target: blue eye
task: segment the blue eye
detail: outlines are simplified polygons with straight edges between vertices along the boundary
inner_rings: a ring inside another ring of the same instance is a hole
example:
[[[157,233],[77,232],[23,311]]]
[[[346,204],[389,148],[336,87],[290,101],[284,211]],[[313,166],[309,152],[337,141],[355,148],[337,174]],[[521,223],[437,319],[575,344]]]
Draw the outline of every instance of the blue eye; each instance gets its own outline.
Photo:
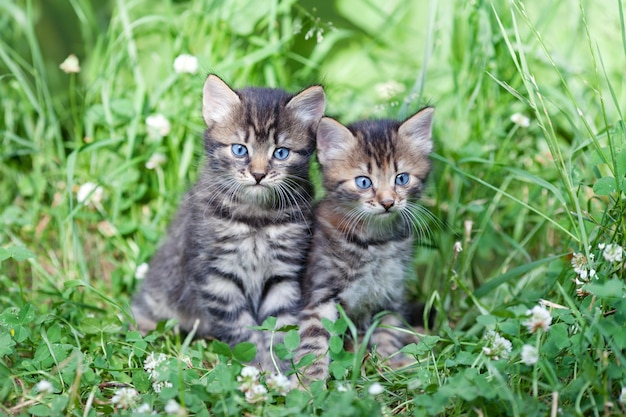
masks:
[[[248,151],[246,147],[246,146],[239,144],[233,144],[231,147],[232,153],[237,157],[242,157],[246,155],[247,155]]]
[[[289,149],[282,147],[275,149],[273,156],[275,156],[273,157],[279,160],[284,160],[288,157],[290,152]]]
[[[405,173],[401,173],[396,176],[395,183],[398,185],[405,185],[409,182],[410,176],[409,178],[409,174]]]
[[[364,176],[360,176],[355,178],[355,182],[357,186],[358,187],[362,189],[367,189],[371,187],[372,183],[370,179],[368,177]]]

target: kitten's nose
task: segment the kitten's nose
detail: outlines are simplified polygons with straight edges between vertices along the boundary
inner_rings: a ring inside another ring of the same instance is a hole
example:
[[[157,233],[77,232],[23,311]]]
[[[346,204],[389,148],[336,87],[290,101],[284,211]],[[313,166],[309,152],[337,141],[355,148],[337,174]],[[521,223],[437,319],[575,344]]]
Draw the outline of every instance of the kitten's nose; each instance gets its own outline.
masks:
[[[261,181],[266,175],[266,173],[260,173],[256,172],[258,173],[251,173],[255,180],[258,185]]]
[[[387,212],[394,204],[394,200],[392,199],[385,199],[384,201],[383,199],[380,203],[385,209]]]

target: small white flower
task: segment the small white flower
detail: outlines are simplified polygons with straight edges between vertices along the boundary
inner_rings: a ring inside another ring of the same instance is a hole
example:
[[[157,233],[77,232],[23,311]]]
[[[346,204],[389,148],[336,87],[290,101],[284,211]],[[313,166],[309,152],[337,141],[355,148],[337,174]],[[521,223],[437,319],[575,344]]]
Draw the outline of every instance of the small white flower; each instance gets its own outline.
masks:
[[[191,359],[188,355],[182,354],[179,357],[180,361],[182,361],[187,367],[188,368],[193,368],[193,364]]]
[[[456,241],[453,246],[453,248],[454,252],[459,253],[463,251],[462,245],[460,241]]]
[[[77,201],[82,204],[89,205],[94,205],[98,204],[102,201],[103,195],[103,189],[98,185],[91,182],[87,182],[80,186],[77,192]]]
[[[78,73],[80,72],[80,68],[79,61],[76,55],[72,54],[70,54],[59,66],[60,69],[66,73]]]
[[[533,365],[538,362],[539,356],[539,352],[535,347],[531,345],[526,344],[522,346],[521,355],[521,360],[524,364],[529,365]]]
[[[167,381],[156,381],[152,383],[152,385],[154,392],[159,393],[161,392],[163,388],[170,388],[173,386],[171,382]],[[158,377],[158,372],[157,375]]]
[[[593,277],[595,275],[595,271],[592,266],[594,259],[594,255],[589,253],[589,258],[581,253],[574,253],[572,257],[571,264],[574,270],[581,278],[585,280],[589,277]]]
[[[161,364],[167,360],[167,356],[162,353],[155,355],[154,352],[151,352],[144,361],[144,367],[145,371],[149,374],[150,378],[154,380],[158,377],[159,374],[157,369]]]
[[[289,380],[286,376],[281,373],[276,373],[267,377],[266,381],[268,388],[269,388],[277,392],[281,395],[285,396],[290,390],[291,385]]]
[[[526,116],[520,113],[514,113],[510,118],[511,122],[512,122],[518,126],[524,128],[529,127],[530,123],[530,119]]]
[[[267,389],[262,385],[258,384],[253,386],[249,390],[245,391],[245,398],[248,403],[254,403],[267,400]]]
[[[320,30],[319,28],[316,35],[316,39],[317,43],[321,43],[323,41],[324,35],[324,30],[320,28]]]
[[[549,330],[552,320],[550,313],[546,308],[540,305],[538,305],[527,311],[527,315],[530,315],[529,319],[523,322],[527,329],[530,333],[534,333],[538,330],[541,329],[545,331]]]
[[[126,409],[131,407],[135,404],[138,393],[134,388],[122,388],[117,390],[111,400],[111,403],[115,405],[116,408],[121,408]]]
[[[243,378],[258,379],[260,373],[259,369],[253,366],[246,366],[244,367],[243,367],[240,373],[240,377]],[[238,381],[240,381],[239,377],[238,376]]]
[[[47,394],[52,393],[54,389],[52,384],[49,381],[45,380],[40,380],[35,386],[35,388],[38,393]]]
[[[151,137],[158,138],[163,137],[168,135],[171,129],[171,126],[169,121],[164,115],[160,114],[154,114],[146,117],[146,124],[148,133]]]
[[[240,384],[239,389],[246,394],[246,399],[250,395],[254,395],[249,393],[253,392],[260,384],[259,380],[260,372],[256,367],[252,366],[244,366],[241,371],[239,377],[238,375],[237,380]]]
[[[143,403],[137,408],[135,410],[136,413],[149,414],[153,412],[152,407],[147,403]]]
[[[144,166],[148,169],[153,170],[162,165],[167,161],[167,159],[165,155],[161,153],[154,153],[149,159]]]
[[[378,395],[384,392],[384,388],[380,383],[376,382],[374,382],[374,383],[370,385],[368,389],[368,393],[373,396]]]
[[[175,400],[173,399],[169,399],[166,404],[164,408],[164,411],[169,414],[176,414],[180,411],[181,407],[179,403]]]
[[[173,65],[174,71],[179,74],[184,73],[195,74],[198,70],[199,65],[198,60],[195,56],[188,54],[181,54],[175,58]]]
[[[345,392],[349,391],[350,387],[349,384],[343,385],[345,384],[338,383],[336,386],[336,391],[341,392]]]
[[[623,258],[623,248],[616,244],[611,244],[605,245],[599,249],[603,249],[603,256],[606,261],[614,263],[621,262]]]
[[[149,265],[145,262],[137,266],[135,273],[135,278],[141,280],[145,278],[147,274],[149,269]]]
[[[391,80],[386,82],[377,84],[374,86],[374,90],[379,99],[387,101],[396,96],[406,91],[405,85],[398,82],[394,80]]]
[[[512,345],[510,341],[502,336],[498,333],[492,330],[490,330],[485,333],[485,337],[487,344],[482,350],[485,355],[490,357],[494,360],[498,360],[501,358],[508,358],[512,349]]]

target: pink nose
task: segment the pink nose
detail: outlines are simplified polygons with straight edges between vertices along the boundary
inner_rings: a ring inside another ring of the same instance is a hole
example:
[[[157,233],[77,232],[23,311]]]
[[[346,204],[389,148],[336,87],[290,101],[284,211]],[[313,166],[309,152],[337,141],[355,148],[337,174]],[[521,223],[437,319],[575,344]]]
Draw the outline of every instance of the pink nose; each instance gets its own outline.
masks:
[[[380,202],[380,203],[385,209],[387,212],[394,204],[394,200],[392,199],[386,199]]]
[[[256,181],[256,182],[258,185],[261,181],[266,175],[266,173],[252,173],[252,175]]]

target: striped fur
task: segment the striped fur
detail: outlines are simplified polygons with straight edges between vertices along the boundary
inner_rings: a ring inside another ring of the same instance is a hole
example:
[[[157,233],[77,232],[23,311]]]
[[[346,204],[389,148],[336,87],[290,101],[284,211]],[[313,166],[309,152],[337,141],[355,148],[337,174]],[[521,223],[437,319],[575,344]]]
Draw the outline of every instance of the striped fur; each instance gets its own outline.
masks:
[[[206,164],[197,182],[185,197],[162,245],[151,261],[148,274],[134,298],[132,306],[139,329],[145,332],[153,329],[159,320],[175,318],[183,330],[190,331],[198,319],[197,336],[218,339],[233,345],[247,340],[257,345],[256,363],[265,368],[273,366],[269,355],[269,336],[249,327],[259,325],[269,316],[277,317],[279,323],[294,323],[301,306],[301,281],[311,238],[312,211],[310,207],[311,185],[308,179],[309,160],[315,145],[315,132],[325,106],[325,97],[322,87],[313,86],[294,96],[277,89],[248,88],[233,92],[218,76],[210,75],[206,81],[203,92],[203,114],[207,127],[204,137]],[[280,154],[275,153],[278,148],[288,149],[288,155]],[[242,144],[247,152],[242,154]]]
[[[329,335],[322,325],[322,317],[333,321],[338,318],[337,304],[341,305],[362,333],[368,328],[374,315],[382,311],[404,313],[404,279],[413,254],[414,235],[421,230],[418,201],[431,167],[429,156],[432,150],[431,131],[433,108],[426,108],[402,123],[389,120],[365,121],[346,127],[329,118],[323,118],[317,130],[317,155],[322,168],[326,195],[316,208],[313,244],[310,254],[303,288],[305,305],[300,317],[300,330],[301,342],[298,359],[312,353],[317,359],[302,372],[305,382],[327,378],[329,365],[328,348]],[[387,357],[412,340],[402,332],[380,327],[374,331],[370,342],[380,356]],[[397,315],[389,314],[384,317],[382,325],[399,326],[403,323]],[[364,176],[371,180],[371,186],[363,189],[358,186],[359,178]],[[398,175],[408,173],[408,180],[405,185],[396,183]]]

